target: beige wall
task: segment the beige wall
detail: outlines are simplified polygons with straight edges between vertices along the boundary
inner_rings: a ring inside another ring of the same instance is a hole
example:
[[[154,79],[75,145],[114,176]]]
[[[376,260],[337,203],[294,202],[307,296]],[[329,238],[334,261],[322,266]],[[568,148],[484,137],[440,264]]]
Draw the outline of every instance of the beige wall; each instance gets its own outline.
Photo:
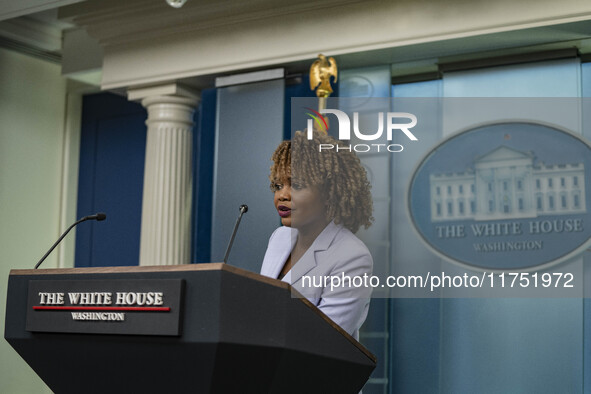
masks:
[[[0,260],[0,323],[4,332],[5,306],[9,269],[32,268],[59,235],[63,220],[68,220],[74,211],[71,205],[64,207],[67,195],[72,196],[72,182],[76,176],[63,168],[69,166],[69,152],[76,149],[77,138],[69,137],[76,134],[76,124],[66,118],[67,104],[76,107],[76,99],[68,99],[66,81],[60,76],[60,66],[8,51],[0,48],[0,250],[2,254]],[[46,386],[8,344],[5,340],[0,339],[0,393],[39,393],[50,392]],[[57,267],[59,257],[55,252],[44,264],[45,267]],[[65,261],[62,266],[72,264]]]

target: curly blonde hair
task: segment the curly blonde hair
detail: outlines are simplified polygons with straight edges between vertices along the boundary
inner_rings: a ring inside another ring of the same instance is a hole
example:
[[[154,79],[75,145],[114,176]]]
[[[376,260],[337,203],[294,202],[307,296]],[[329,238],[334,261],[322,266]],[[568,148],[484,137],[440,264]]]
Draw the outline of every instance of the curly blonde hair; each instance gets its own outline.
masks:
[[[326,215],[337,224],[341,224],[354,233],[362,226],[368,228],[373,222],[373,206],[369,183],[366,172],[359,159],[354,152],[349,151],[345,144],[324,133],[313,132],[313,139],[309,140],[304,132],[297,131],[292,140],[283,141],[277,148],[271,157],[272,163],[270,175],[271,185],[285,177],[291,177],[301,182],[319,187],[325,199],[328,203]],[[319,150],[320,144],[331,144],[335,148]]]

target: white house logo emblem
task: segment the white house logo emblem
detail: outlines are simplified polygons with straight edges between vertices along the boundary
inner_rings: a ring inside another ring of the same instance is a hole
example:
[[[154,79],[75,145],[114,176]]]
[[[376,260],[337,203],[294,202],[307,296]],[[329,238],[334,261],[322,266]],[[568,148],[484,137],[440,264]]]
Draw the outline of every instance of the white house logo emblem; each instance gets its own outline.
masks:
[[[505,146],[501,146],[474,160],[472,167],[461,173],[439,173],[430,175],[431,197],[431,221],[453,220],[470,218],[477,221],[505,219],[530,218],[546,215],[586,213],[585,201],[584,168],[583,163],[557,164],[559,165],[534,164],[535,152],[520,152]]]
[[[586,187],[588,183],[586,169],[591,168],[591,153],[589,145],[576,135],[543,125],[527,123],[502,123],[477,128],[453,136],[440,144],[423,159],[413,176],[409,190],[408,203],[411,218],[423,240],[439,254],[451,260],[472,266],[489,269],[525,269],[564,261],[585,248],[590,238],[588,206]]]

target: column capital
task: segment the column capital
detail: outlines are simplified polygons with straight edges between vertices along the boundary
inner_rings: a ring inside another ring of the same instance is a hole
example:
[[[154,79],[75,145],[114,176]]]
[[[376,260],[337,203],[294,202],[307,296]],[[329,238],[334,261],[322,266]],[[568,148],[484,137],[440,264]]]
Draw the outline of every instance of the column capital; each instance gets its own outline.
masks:
[[[166,102],[191,105],[197,106],[200,101],[200,92],[197,90],[185,85],[174,82],[168,82],[170,83],[140,87],[136,87],[128,88],[127,92],[129,101],[141,101],[144,106],[157,102]],[[147,99],[149,104],[144,104]]]
[[[158,105],[159,106],[169,104],[175,105],[179,105],[191,111],[191,115],[194,111],[196,106],[198,105],[199,101],[198,99],[190,98],[179,96],[173,96],[160,95],[156,96],[150,96],[142,99],[141,102],[142,106],[149,110],[150,106]]]
[[[142,105],[147,109],[148,117],[146,124],[149,128],[153,125],[159,128],[176,127],[182,126],[187,127],[192,130],[194,123],[193,117],[197,103],[195,99],[176,96],[150,96],[141,101]]]

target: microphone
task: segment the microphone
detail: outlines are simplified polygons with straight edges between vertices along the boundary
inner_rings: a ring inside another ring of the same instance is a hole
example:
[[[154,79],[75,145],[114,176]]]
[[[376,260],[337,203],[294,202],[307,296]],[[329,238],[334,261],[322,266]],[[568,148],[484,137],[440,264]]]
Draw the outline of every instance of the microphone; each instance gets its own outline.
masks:
[[[79,224],[85,221],[90,220],[94,220],[101,221],[106,219],[106,213],[96,213],[96,214],[83,217],[74,223],[65,231],[40,260],[35,266],[34,269],[37,269],[41,264],[49,255],[62,240],[66,236],[70,230]]]
[[[80,222],[88,220],[93,220],[102,221],[106,219],[106,214],[104,213],[97,213],[93,215],[86,216],[79,221]]]
[[[243,214],[247,212],[248,210],[248,206],[244,204],[242,204],[239,208],[240,213],[234,227],[232,235],[227,248],[223,262],[227,264],[228,257],[235,237]]]

